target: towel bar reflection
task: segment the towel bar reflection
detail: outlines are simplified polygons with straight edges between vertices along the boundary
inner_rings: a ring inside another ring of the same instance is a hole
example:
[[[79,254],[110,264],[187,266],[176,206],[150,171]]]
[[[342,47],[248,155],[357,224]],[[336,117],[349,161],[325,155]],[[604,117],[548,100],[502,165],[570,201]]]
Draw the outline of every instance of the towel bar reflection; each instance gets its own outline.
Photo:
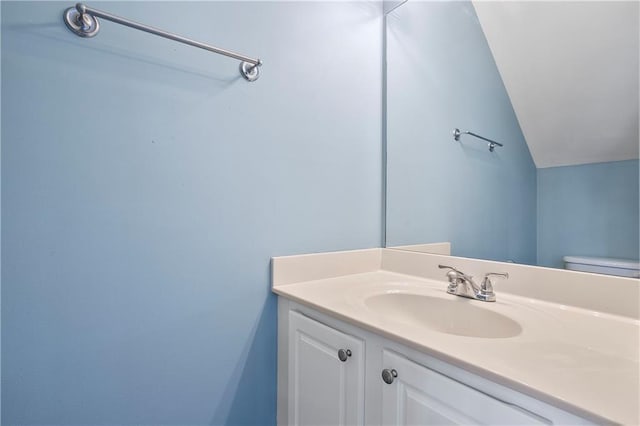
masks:
[[[453,132],[454,139],[455,141],[459,141],[461,134],[467,134],[483,140],[488,142],[489,152],[493,152],[496,146],[502,147],[504,146],[503,144],[484,137],[479,135],[472,132],[467,131],[461,132],[457,127]]]
[[[168,32],[132,21],[106,12],[91,8],[81,3],[77,3],[75,7],[71,7],[65,10],[63,18],[66,25],[70,31],[81,37],[89,38],[96,36],[100,29],[100,24],[97,18],[101,18],[119,24],[178,42],[236,59],[242,61],[240,65],[240,74],[248,81],[254,81],[258,79],[259,75],[259,68],[262,64],[262,60],[252,58],[224,49],[216,47]]]

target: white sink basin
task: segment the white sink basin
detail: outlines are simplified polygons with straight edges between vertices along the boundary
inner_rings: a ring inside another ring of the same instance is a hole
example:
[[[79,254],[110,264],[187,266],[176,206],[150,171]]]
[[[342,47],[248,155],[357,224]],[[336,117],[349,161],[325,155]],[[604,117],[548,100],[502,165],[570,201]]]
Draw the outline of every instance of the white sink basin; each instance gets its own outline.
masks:
[[[469,337],[488,338],[507,338],[517,336],[522,332],[522,328],[517,322],[506,316],[478,305],[489,302],[477,301],[456,296],[449,298],[444,298],[408,293],[393,293],[375,294],[365,299],[365,305],[377,314],[391,321],[411,325],[422,326],[438,332]]]

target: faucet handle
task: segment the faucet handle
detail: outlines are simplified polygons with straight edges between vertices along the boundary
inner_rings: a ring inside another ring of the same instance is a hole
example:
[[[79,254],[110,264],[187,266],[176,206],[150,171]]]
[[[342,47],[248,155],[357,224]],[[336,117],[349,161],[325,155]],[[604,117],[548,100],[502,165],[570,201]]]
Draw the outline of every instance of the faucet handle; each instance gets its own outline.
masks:
[[[491,272],[486,274],[485,275],[481,285],[481,291],[488,293],[493,293],[493,289],[491,280],[489,278],[493,276],[508,279],[510,274],[506,273],[495,273]]]
[[[440,264],[437,266],[441,269],[450,269],[450,271],[452,271],[456,273],[461,277],[459,278],[463,278],[467,280],[470,280],[474,277],[463,272],[454,267],[449,266]]]
[[[464,273],[456,268],[451,266],[439,264],[438,267],[438,268],[443,269],[448,269],[458,274],[463,277],[470,277]]]
[[[509,278],[509,274],[507,273],[498,273],[490,272],[486,274],[485,275],[484,280],[489,281],[489,277],[493,276],[500,277],[507,279]]]
[[[458,285],[461,280],[461,277],[465,277],[463,273],[457,269],[453,267],[445,265],[437,265],[441,269],[449,269],[446,275],[449,282],[448,291],[450,293],[454,293]]]
[[[501,277],[506,279],[509,277],[508,273],[494,273],[490,272],[490,273],[485,274],[484,278],[481,284],[480,289],[478,296],[483,300],[488,301],[495,301],[496,299],[494,291],[490,277],[494,276]]]
[[[461,272],[456,269],[456,268],[446,265],[439,264],[438,267],[438,268],[443,269],[448,269],[452,270],[456,272]]]

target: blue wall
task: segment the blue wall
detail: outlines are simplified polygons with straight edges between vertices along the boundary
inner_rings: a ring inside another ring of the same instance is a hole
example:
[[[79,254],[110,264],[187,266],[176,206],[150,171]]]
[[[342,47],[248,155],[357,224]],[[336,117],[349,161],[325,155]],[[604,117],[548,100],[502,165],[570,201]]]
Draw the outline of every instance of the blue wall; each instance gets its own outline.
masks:
[[[2,279],[1,281],[2,273],[2,263],[0,260],[0,328],[1,328],[2,302],[2,290]],[[2,376],[0,367],[0,425],[2,422],[1,416],[2,410],[2,393],[1,378]],[[2,102],[0,101],[0,133],[1,135],[2,123]],[[0,331],[0,364],[1,366],[2,359],[1,330]],[[2,56],[0,51],[0,81],[1,83]],[[0,212],[2,211],[1,204],[2,204],[1,189],[1,178],[0,181]],[[1,156],[2,158],[1,149],[1,136],[0,139],[0,177],[1,175]],[[2,19],[2,8],[0,3],[0,23]],[[0,84],[0,100],[2,99],[2,84]],[[0,259],[2,258],[2,244],[0,244]],[[0,30],[0,47],[2,40],[2,33]],[[1,231],[1,213],[0,216],[0,235],[2,234]]]
[[[387,245],[397,245],[444,241],[451,241],[454,255],[530,263],[536,263],[536,169],[471,2],[419,2],[409,1],[388,16],[388,178]],[[460,143],[453,140],[452,131],[455,127],[472,131],[504,143],[504,147],[489,153],[486,143],[469,136],[462,136]]]
[[[168,2],[97,2],[91,6],[263,59],[262,77],[254,84],[243,81],[236,70],[239,62],[106,22],[96,39],[84,40],[68,32],[61,19],[63,10],[74,2],[2,2],[2,424],[275,424],[276,382],[276,302],[270,291],[269,266],[270,256],[379,246],[381,189],[381,7],[380,3]]]
[[[639,202],[639,160],[634,160],[538,169],[538,261],[541,266],[563,267],[562,257],[567,255],[582,256],[611,257],[633,259],[639,259]]]

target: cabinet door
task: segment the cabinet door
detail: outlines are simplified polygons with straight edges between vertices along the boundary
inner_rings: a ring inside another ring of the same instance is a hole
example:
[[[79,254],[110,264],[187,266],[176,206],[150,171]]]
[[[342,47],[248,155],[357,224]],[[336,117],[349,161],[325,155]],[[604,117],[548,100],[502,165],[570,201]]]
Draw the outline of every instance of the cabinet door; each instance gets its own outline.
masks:
[[[364,414],[364,342],[293,311],[289,315],[289,334],[290,338],[289,353],[289,422],[295,425],[362,425]]]
[[[383,368],[388,370],[386,376],[388,381],[394,380],[389,384],[379,377],[383,392],[382,418],[385,425],[469,425],[474,424],[501,425],[512,425],[551,424],[548,421],[516,407],[500,401],[472,388],[389,351],[383,351]]]

